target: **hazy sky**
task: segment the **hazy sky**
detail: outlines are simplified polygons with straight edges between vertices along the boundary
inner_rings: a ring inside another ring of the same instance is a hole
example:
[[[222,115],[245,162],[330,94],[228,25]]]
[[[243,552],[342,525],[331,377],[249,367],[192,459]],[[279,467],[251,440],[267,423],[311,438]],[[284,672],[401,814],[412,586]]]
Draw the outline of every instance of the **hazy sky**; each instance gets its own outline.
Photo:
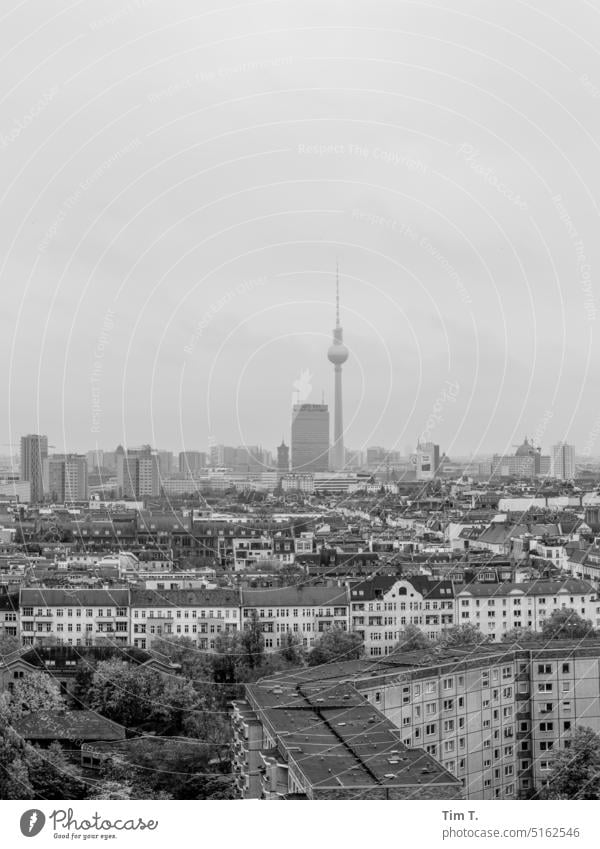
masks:
[[[7,401],[0,439],[8,444],[27,431],[45,432],[58,450],[152,443],[158,447],[204,449],[210,437],[224,443],[274,445],[289,434],[294,382],[310,372],[308,401],[333,400],[333,372],[325,356],[333,325],[336,258],[341,268],[343,326],[351,356],[344,369],[346,444],[352,448],[376,444],[403,449],[425,431],[451,455],[506,450],[528,433],[545,447],[563,437],[600,454],[599,392],[600,252],[600,8],[583,0],[400,2],[375,0],[236,2],[198,0],[10,3],[0,12],[0,252],[2,391]]]

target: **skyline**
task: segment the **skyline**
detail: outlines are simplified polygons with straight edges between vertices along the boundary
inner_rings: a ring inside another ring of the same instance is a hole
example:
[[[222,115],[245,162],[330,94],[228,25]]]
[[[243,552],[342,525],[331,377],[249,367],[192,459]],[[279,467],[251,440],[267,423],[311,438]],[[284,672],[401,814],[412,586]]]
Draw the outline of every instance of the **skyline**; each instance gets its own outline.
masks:
[[[192,0],[180,0],[168,8],[155,4],[114,24],[75,6],[55,17],[51,3],[33,34],[23,9],[13,10],[0,37],[6,56],[17,42],[23,51],[8,76],[0,146],[4,182],[0,234],[0,354],[5,364],[0,390],[8,401],[1,442],[41,429],[62,445],[138,443],[198,445],[215,435],[229,444],[277,443],[287,430],[293,382],[307,369],[313,376],[313,400],[333,402],[333,380],[323,354],[329,343],[335,256],[344,270],[344,323],[352,355],[345,376],[346,444],[401,446],[421,434],[447,380],[461,388],[431,435],[451,456],[506,450],[528,432],[585,446],[600,426],[595,400],[600,379],[593,271],[600,261],[597,233],[599,116],[594,47],[570,29],[565,8],[555,0],[545,3],[544,21],[529,7],[494,9],[487,21],[443,3],[432,16],[428,3],[329,6],[308,1],[298,14],[281,2],[199,12]],[[594,31],[594,9],[581,7],[577,26]]]

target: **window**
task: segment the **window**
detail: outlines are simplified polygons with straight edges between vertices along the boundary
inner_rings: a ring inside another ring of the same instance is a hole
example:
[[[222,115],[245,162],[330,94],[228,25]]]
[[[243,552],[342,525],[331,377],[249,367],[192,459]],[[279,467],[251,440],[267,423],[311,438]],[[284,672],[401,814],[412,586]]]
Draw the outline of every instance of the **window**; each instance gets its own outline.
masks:
[[[539,728],[540,732],[549,732],[553,731],[554,727],[554,723],[552,722],[541,722]]]
[[[452,688],[454,684],[454,679],[452,678],[446,678],[444,679],[443,680],[443,689],[446,690],[452,689]]]
[[[436,702],[427,702],[425,708],[426,706],[426,715],[429,716],[435,715],[437,712],[437,706]]]
[[[454,726],[455,726],[454,720],[445,720],[443,726],[445,732],[450,732],[454,730]]]
[[[538,674],[551,674],[552,670],[552,668],[550,664],[538,664]]]
[[[570,670],[570,664],[568,663],[563,663],[562,666],[562,673],[565,674],[569,674]]]
[[[544,682],[542,683],[538,683],[538,692],[551,692],[553,688],[553,686],[551,682]]]
[[[449,711],[453,709],[454,705],[454,700],[452,699],[447,699],[443,701],[443,710],[445,711]]]
[[[427,736],[430,736],[436,733],[436,723],[426,724],[425,732]]]
[[[554,744],[553,741],[541,741],[540,744],[540,751],[548,751],[552,749]]]

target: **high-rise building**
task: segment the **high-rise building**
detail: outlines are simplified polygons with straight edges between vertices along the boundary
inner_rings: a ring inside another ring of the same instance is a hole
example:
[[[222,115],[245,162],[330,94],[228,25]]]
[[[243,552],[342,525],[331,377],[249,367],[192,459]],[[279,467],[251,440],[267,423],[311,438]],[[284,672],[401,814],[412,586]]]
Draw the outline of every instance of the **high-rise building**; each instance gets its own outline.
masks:
[[[210,447],[210,464],[212,468],[228,468],[233,469],[236,457],[236,448],[220,444],[212,444]]]
[[[562,480],[573,480],[575,476],[575,446],[563,442],[552,446],[551,463],[551,477]]]
[[[44,497],[43,479],[44,473],[44,462],[48,456],[48,440],[46,435],[29,434],[21,438],[21,447],[20,462],[21,480],[30,482],[30,497],[31,503],[42,502]]]
[[[292,429],[292,471],[302,473],[310,473],[328,470],[329,458],[329,433],[330,423],[329,410],[327,404],[295,404],[293,408]]]
[[[336,276],[336,326],[333,331],[333,341],[328,350],[328,359],[334,365],[335,385],[334,428],[334,434],[332,448],[332,465],[334,470],[340,470],[344,468],[345,462],[343,412],[342,366],[347,360],[349,356],[348,348],[343,344],[343,329],[340,323],[340,305],[339,272]]]
[[[88,470],[93,470],[97,468],[103,468],[104,464],[104,451],[100,449],[93,449],[95,450],[87,451],[86,458],[88,466]]]
[[[160,493],[160,472],[158,455],[148,446],[143,446],[142,448],[125,452],[119,455],[117,472],[118,486],[122,497],[136,499],[147,497],[157,497]]]
[[[191,478],[199,474],[201,470],[205,469],[207,464],[207,457],[206,452],[196,451],[185,451],[179,453],[179,473]]]
[[[88,497],[88,465],[85,455],[68,454],[64,455],[53,455],[44,460],[44,491],[46,496],[56,503],[63,504],[76,501],[86,501]]]
[[[411,457],[411,461],[415,468],[416,478],[419,481],[431,480],[435,477],[439,469],[440,463],[440,454],[439,445],[429,442],[418,444],[416,452]]]
[[[157,450],[156,455],[158,459],[159,469],[161,478],[167,478],[173,473],[174,457],[172,452],[167,450]]]

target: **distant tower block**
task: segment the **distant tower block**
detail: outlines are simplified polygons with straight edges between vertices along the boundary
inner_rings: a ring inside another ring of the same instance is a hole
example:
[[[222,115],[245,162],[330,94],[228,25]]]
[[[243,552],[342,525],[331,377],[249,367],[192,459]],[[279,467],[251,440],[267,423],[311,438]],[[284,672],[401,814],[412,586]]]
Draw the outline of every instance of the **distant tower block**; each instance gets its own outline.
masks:
[[[335,386],[334,435],[331,457],[334,470],[340,470],[344,468],[345,460],[343,414],[342,365],[346,362],[349,356],[348,348],[343,344],[343,329],[340,324],[340,298],[339,269],[336,269],[336,326],[333,332],[333,341],[328,350],[328,360],[334,364]]]

